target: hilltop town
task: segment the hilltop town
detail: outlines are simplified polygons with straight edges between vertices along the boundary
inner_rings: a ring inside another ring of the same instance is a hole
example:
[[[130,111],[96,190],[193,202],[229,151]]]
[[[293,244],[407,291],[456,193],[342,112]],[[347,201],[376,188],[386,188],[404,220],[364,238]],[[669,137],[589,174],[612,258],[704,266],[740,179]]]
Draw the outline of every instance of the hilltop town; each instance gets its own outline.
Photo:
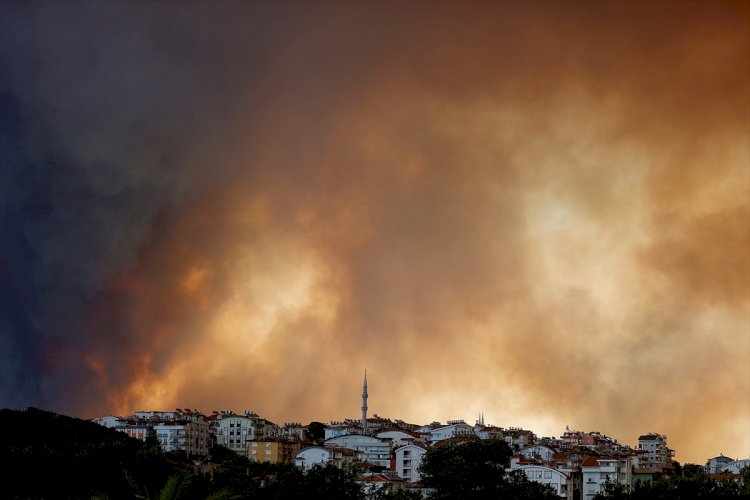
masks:
[[[366,465],[358,479],[370,490],[392,491],[397,489],[422,490],[420,466],[427,450],[449,444],[458,444],[478,440],[503,440],[513,453],[508,471],[521,471],[528,479],[549,486],[559,498],[590,500],[613,484],[629,492],[636,484],[675,474],[681,465],[674,461],[674,450],[669,448],[666,435],[650,432],[641,435],[635,445],[625,444],[600,432],[565,429],[559,437],[539,437],[533,431],[516,427],[504,428],[485,423],[483,414],[472,425],[462,420],[452,420],[445,423],[435,422],[423,425],[368,414],[368,390],[366,374],[362,392],[361,418],[304,425],[298,422],[274,423],[249,410],[239,413],[229,410],[214,411],[207,415],[195,409],[178,408],[173,411],[138,411],[128,416],[105,416],[92,420],[100,425],[120,431],[143,442],[151,436],[156,439],[164,452],[179,452],[199,464],[204,463],[213,445],[222,446],[254,462],[277,464],[293,464],[305,472],[318,465],[331,464],[339,468],[354,464]],[[707,459],[702,472],[717,478],[739,477],[741,471],[750,465],[750,459],[738,460],[721,455]]]

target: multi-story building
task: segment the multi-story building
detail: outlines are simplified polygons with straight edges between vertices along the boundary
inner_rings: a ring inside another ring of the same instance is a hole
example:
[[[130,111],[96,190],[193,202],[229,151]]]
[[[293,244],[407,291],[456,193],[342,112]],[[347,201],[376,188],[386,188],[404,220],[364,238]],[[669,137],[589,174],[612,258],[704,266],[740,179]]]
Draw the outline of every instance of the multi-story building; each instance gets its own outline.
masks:
[[[327,463],[331,463],[337,467],[341,468],[346,463],[350,463],[358,459],[358,455],[356,451],[344,448],[325,447],[316,445],[304,448],[295,455],[295,465],[305,471],[309,470],[316,465],[323,465]]]
[[[329,423],[324,430],[324,439],[327,440],[331,438],[353,434],[362,433],[361,422],[350,419],[342,421],[334,421]]]
[[[153,425],[149,423],[141,422],[130,420],[124,420],[121,425],[114,427],[117,430],[126,434],[130,437],[138,440],[145,441],[150,431],[153,430]]]
[[[122,425],[123,421],[121,417],[115,416],[103,416],[105,417],[100,417],[92,420],[92,422],[108,428],[114,428]]]
[[[190,456],[204,456],[208,455],[209,447],[209,426],[206,420],[197,419],[190,420],[164,421],[154,425],[153,428],[164,452],[180,451],[185,453]]]
[[[196,410],[178,410],[174,412],[150,411],[139,411],[127,417],[117,417],[109,416],[95,419],[94,422],[113,428],[124,433],[133,438],[145,441],[151,432],[154,433],[164,452],[184,452],[191,456],[207,456],[210,446],[209,427],[207,418]]]
[[[720,473],[725,466],[733,462],[733,459],[720,454],[719,456],[709,459],[705,465],[704,469],[707,474],[716,474]]]
[[[517,450],[533,444],[536,442],[536,436],[532,431],[519,428],[512,427],[507,429],[503,429],[503,438],[511,448]]]
[[[742,459],[727,463],[721,467],[718,473],[721,474],[729,474],[740,475],[746,469],[750,467],[750,459]]]
[[[492,426],[475,426],[475,432],[480,439],[504,439],[503,429],[498,427]]]
[[[639,463],[639,467],[653,469],[659,472],[663,472],[664,470],[673,468],[673,463],[674,451],[667,447],[667,436],[656,433],[651,433],[640,436],[638,439],[639,443],[638,448],[641,452],[638,459]]]
[[[164,422],[153,425],[153,428],[155,432],[157,440],[160,442],[161,447],[164,452],[180,451],[185,450],[186,444],[186,425],[173,422]]]
[[[294,463],[296,454],[302,449],[302,442],[298,440],[294,440],[279,438],[260,438],[248,441],[247,455],[250,460],[259,462],[274,463]]]
[[[421,446],[413,444],[407,444],[396,449],[394,453],[395,457],[394,469],[399,477],[409,482],[418,482],[422,479],[419,470],[421,464],[422,458],[426,452],[425,448]]]
[[[548,485],[555,493],[559,497],[572,500],[574,490],[571,475],[563,472],[559,470],[542,465],[529,464],[527,465],[520,465],[512,466],[510,470],[519,470],[523,472],[529,480]]]
[[[345,448],[355,450],[362,461],[388,468],[390,467],[390,460],[391,442],[386,439],[382,439],[372,436],[357,434],[340,436],[326,440],[324,444],[326,447]]]
[[[433,428],[429,430],[429,436],[428,440],[429,444],[433,445],[437,442],[461,436],[475,436],[474,427],[467,424],[462,420],[452,420],[447,423],[448,425]]]
[[[296,440],[305,440],[305,427],[299,422],[284,423],[283,426],[268,426],[268,420],[265,431],[265,435],[268,437],[289,439]]]
[[[548,446],[540,445],[533,445],[522,448],[519,452],[520,455],[527,459],[535,459],[542,463],[548,463],[552,461],[554,456],[558,451]]]
[[[610,483],[617,484],[624,486],[626,491],[630,491],[632,484],[632,461],[630,457],[595,457],[591,456],[584,460],[581,465],[582,483],[582,492],[581,496],[582,500],[589,500],[594,498],[598,494],[603,492],[606,484]]]
[[[397,447],[413,443],[419,441],[420,437],[419,434],[404,430],[395,428],[389,429],[376,433],[376,437],[390,441],[394,447]]]
[[[247,445],[248,441],[264,437],[266,421],[255,413],[250,411],[245,411],[244,414],[237,414],[230,410],[226,410],[221,412],[215,412],[212,419],[213,426],[217,444],[224,446],[244,456],[247,452]]]

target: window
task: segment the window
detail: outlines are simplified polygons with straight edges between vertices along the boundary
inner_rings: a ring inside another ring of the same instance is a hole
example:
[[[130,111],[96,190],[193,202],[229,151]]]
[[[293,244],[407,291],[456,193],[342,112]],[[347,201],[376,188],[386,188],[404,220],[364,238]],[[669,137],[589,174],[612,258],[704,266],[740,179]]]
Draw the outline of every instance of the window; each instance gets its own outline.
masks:
[[[544,478],[549,479],[551,479],[552,475],[551,471],[544,471]]]
[[[411,469],[404,469],[403,471],[403,475],[406,476],[411,476]]]
[[[404,454],[404,457],[409,457],[411,455],[411,451],[409,450],[405,450],[403,454]]]

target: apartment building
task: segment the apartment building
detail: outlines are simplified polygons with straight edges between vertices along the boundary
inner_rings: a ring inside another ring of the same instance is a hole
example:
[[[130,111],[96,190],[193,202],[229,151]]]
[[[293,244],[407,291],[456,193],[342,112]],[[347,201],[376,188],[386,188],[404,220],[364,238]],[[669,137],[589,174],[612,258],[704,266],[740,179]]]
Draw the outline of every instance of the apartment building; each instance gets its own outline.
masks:
[[[581,465],[582,483],[582,489],[581,496],[582,500],[591,500],[598,494],[604,491],[606,483],[615,483],[623,486],[629,491],[632,486],[632,459],[628,456],[623,457],[589,457],[584,460]]]
[[[280,438],[259,438],[248,441],[247,454],[248,458],[253,461],[269,463],[286,463],[293,464],[295,461],[295,457],[302,447],[302,441]]]

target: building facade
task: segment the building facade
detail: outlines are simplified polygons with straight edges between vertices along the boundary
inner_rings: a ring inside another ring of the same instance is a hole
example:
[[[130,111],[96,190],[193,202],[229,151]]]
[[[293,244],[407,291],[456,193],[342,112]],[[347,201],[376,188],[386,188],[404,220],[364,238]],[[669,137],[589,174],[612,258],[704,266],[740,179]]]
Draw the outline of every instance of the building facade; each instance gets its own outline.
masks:
[[[395,459],[395,463],[394,470],[399,477],[409,482],[415,483],[421,481],[421,476],[419,471],[422,459],[427,450],[424,447],[412,444],[409,444],[398,448],[394,451]]]
[[[558,470],[542,465],[521,465],[510,470],[519,470],[523,472],[530,481],[534,481],[543,484],[547,485],[552,488],[556,495],[562,498],[573,499],[573,483],[570,475]]]
[[[638,438],[639,443],[638,446],[639,454],[638,463],[639,467],[654,469],[659,472],[663,472],[664,470],[673,468],[672,464],[674,455],[674,451],[668,448],[667,443],[667,436],[656,433],[649,433]]]
[[[591,500],[598,494],[603,492],[606,484],[611,483],[618,484],[624,487],[626,491],[630,491],[632,487],[632,461],[630,457],[588,457],[582,462],[581,466],[582,482],[581,486],[582,490],[581,496],[582,500]]]
[[[256,439],[264,437],[265,425],[265,420],[253,412],[247,411],[242,414],[237,414],[231,411],[224,411],[214,416],[213,425],[217,444],[228,448],[244,456],[247,452],[247,445],[250,440]]]

